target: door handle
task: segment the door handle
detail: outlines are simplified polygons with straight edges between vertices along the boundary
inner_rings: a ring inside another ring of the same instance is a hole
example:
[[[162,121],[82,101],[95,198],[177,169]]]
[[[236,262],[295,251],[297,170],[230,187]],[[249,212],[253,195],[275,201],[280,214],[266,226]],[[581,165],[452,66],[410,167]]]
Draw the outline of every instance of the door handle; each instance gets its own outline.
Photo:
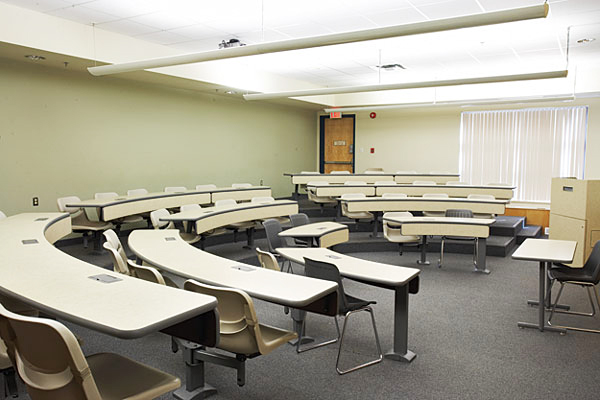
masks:
[[[351,144],[349,146],[349,154],[353,154],[354,152],[354,146],[355,145]]]

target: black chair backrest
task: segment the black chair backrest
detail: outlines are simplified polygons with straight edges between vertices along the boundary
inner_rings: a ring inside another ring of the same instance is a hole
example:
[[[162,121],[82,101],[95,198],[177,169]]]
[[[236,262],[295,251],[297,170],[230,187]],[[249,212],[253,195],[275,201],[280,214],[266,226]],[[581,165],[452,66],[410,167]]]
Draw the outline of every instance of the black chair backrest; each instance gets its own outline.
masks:
[[[294,214],[290,215],[290,219],[292,227],[294,227],[308,224],[309,222],[309,218],[307,214],[303,213],[296,213],[298,214]]]
[[[276,253],[275,248],[285,247],[286,243],[278,235],[282,230],[281,225],[279,221],[275,219],[268,219],[262,222],[265,229],[266,236],[270,253]]]
[[[349,307],[347,299],[344,290],[340,273],[337,267],[333,264],[315,260],[305,257],[305,274],[306,276],[319,279],[332,281],[338,284],[338,314],[344,314]]]
[[[585,264],[583,267],[583,269],[587,275],[589,273],[592,278],[593,283],[596,284],[600,281],[600,240],[594,246],[592,251]]]
[[[447,217],[468,218],[473,218],[473,214],[472,210],[466,209],[450,209],[446,210],[445,215]]]

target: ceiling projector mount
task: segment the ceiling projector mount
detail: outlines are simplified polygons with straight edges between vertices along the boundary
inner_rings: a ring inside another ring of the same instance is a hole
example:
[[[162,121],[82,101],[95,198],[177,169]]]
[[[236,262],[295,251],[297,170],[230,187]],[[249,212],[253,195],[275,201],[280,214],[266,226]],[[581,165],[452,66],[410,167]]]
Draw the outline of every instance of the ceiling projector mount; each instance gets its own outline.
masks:
[[[243,43],[238,40],[238,39],[233,38],[227,41],[224,40],[218,45],[219,49],[229,48],[234,47],[239,47],[247,45]]]

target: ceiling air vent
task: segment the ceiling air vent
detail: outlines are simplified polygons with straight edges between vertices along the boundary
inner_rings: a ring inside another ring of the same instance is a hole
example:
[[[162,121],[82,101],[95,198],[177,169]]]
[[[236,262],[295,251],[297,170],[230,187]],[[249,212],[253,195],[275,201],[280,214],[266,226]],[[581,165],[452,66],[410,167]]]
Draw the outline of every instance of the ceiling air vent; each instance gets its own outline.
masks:
[[[407,68],[402,65],[397,63],[393,63],[395,64],[388,64],[375,66],[378,68],[384,71],[389,71],[404,70]]]

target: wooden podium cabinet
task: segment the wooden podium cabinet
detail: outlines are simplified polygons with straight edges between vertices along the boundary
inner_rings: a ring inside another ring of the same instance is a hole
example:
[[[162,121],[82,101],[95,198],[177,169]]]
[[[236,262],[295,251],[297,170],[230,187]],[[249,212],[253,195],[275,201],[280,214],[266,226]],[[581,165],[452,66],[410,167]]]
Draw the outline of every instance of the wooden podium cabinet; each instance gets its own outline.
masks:
[[[553,178],[551,190],[550,229],[549,239],[577,241],[577,245],[572,267],[581,268],[590,254],[594,245],[600,238],[600,180],[583,180],[568,178]]]

